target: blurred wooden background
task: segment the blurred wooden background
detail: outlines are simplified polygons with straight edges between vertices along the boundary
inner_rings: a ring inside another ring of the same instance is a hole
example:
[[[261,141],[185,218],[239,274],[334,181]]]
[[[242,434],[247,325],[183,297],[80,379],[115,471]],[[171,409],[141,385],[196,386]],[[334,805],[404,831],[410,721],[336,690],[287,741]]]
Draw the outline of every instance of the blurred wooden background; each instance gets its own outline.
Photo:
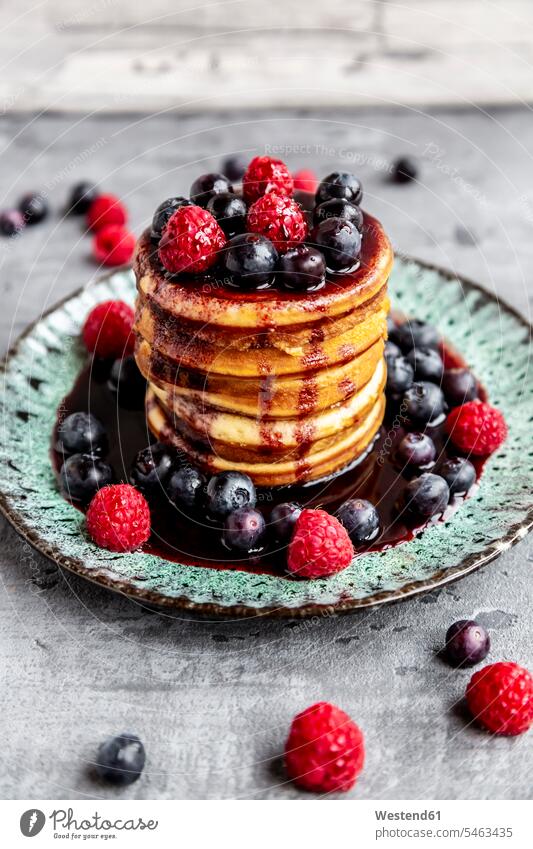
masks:
[[[145,0],[44,0],[3,0],[0,6],[0,46],[3,68],[0,78],[0,113],[38,109],[119,111],[173,109],[200,111],[231,107],[394,105],[475,104],[519,103],[533,99],[533,0],[326,0],[210,0]]]

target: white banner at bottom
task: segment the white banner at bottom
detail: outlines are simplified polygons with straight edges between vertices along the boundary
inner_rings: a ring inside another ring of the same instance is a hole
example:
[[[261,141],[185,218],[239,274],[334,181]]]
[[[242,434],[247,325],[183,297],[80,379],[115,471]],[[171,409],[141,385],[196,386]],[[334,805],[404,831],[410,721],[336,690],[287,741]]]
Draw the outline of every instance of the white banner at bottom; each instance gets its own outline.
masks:
[[[338,849],[366,849],[371,846],[388,847],[475,847],[531,847],[531,801],[361,801],[346,799],[325,800],[303,797],[305,808],[297,802],[277,801],[150,801],[144,800],[86,801],[0,801],[2,845],[6,847],[31,846],[36,848],[69,844],[159,847],[195,849],[241,849],[272,849],[273,845],[282,849]]]

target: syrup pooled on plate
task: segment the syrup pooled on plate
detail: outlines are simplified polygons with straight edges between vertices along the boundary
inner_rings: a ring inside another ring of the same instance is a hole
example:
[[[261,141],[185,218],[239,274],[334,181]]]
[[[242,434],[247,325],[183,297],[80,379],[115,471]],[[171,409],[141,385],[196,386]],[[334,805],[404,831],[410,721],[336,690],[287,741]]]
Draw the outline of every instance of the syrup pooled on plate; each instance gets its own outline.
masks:
[[[396,462],[397,446],[407,431],[407,425],[398,414],[398,405],[391,404],[375,442],[365,456],[352,467],[329,478],[306,484],[257,489],[257,506],[264,514],[268,526],[270,513],[276,504],[295,501],[304,507],[320,507],[333,514],[347,499],[354,498],[369,500],[379,511],[381,531],[375,540],[356,550],[356,555],[361,556],[370,551],[380,551],[412,539],[433,521],[445,521],[461,504],[464,498],[455,496],[443,515],[426,522],[410,522],[398,506],[407,482],[421,472]],[[268,543],[259,555],[246,556],[235,554],[226,549],[221,540],[221,528],[200,511],[194,515],[185,515],[170,503],[162,490],[152,507],[152,536],[142,550],[180,564],[220,568],[234,568],[257,573],[285,574],[286,552],[278,546]],[[117,481],[128,482],[131,464],[138,452],[155,440],[148,429],[144,408],[131,409],[118,405],[116,396],[108,386],[109,365],[94,361],[82,369],[72,389],[60,405],[51,445],[52,459],[57,476],[64,458],[56,449],[57,426],[71,413],[81,411],[90,412],[99,419],[107,431],[109,450],[106,458],[114,469]],[[426,433],[431,436],[436,448],[436,461],[431,470],[436,472],[447,459],[458,456],[458,452],[449,445],[441,422],[437,427],[426,427]],[[446,368],[463,366],[462,358],[449,347],[443,345],[441,352]],[[479,481],[485,459],[472,458]]]

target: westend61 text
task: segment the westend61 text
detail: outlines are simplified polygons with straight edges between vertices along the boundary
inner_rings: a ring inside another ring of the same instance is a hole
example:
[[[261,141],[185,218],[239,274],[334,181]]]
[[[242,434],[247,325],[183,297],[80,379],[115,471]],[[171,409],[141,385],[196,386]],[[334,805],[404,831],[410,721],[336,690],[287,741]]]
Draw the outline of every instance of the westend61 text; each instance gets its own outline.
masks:
[[[420,812],[404,811],[397,811],[375,810],[375,815],[377,820],[382,821],[440,821],[441,815],[440,810],[425,810]]]

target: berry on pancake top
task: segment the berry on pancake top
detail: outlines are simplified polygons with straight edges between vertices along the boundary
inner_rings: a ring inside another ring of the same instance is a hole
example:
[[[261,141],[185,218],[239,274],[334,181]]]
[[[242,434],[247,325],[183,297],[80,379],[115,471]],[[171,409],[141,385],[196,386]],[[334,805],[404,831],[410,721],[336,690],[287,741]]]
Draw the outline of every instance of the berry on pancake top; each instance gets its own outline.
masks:
[[[251,161],[243,178],[243,195],[247,203],[251,203],[262,196],[271,192],[275,192],[280,195],[292,196],[294,189],[294,182],[288,168],[281,160],[266,156],[257,156]]]
[[[191,185],[190,199],[176,195],[162,202],[154,214],[150,231],[150,240],[158,245],[158,255],[163,268],[173,275],[196,275],[219,272],[224,285],[251,290],[275,287],[281,290],[314,292],[323,285],[328,272],[337,274],[355,270],[359,265],[363,236],[363,214],[359,206],[362,195],[361,183],[355,175],[336,171],[323,180],[314,196],[308,190],[305,210],[301,204],[301,181],[296,187],[300,193],[294,198],[295,181],[284,161],[268,156],[256,156],[251,160],[242,177],[242,190],[235,189],[226,173],[209,173],[198,176]]]
[[[159,256],[164,267],[172,273],[186,272],[192,274],[205,272],[216,262],[218,250],[225,246],[226,239],[223,231],[211,213],[199,206],[180,206],[171,216],[164,228],[159,245]]]

